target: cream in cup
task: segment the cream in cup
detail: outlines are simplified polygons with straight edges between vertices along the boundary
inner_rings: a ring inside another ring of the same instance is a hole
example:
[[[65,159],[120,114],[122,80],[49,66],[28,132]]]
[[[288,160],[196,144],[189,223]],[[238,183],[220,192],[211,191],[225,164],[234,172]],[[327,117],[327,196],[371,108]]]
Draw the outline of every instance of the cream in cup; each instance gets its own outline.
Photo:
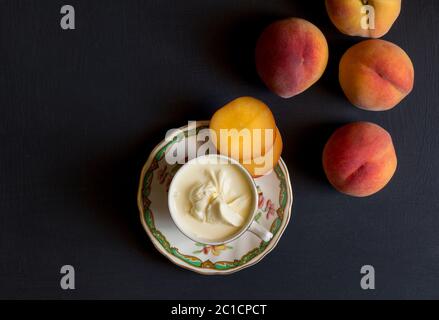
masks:
[[[253,178],[239,162],[227,157],[219,155],[206,155],[191,160],[178,170],[171,183],[168,196],[168,204],[171,215],[175,223],[182,233],[194,241],[205,244],[216,245],[227,243],[236,239],[248,230],[258,236],[264,241],[269,241],[273,235],[267,230],[254,221],[258,206],[258,193]]]

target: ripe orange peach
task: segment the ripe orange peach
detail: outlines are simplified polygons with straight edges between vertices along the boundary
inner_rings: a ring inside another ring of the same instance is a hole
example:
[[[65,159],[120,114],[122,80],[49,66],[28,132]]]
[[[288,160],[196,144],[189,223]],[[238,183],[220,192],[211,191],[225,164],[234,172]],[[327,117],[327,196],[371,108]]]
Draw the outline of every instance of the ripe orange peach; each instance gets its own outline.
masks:
[[[379,191],[385,187],[394,175],[397,167],[397,159],[391,136],[386,130],[375,124],[364,122],[355,122],[347,125],[336,130],[327,143],[324,149],[323,156],[323,167],[329,181],[337,190],[348,195],[359,197],[364,197],[369,196]]]
[[[280,159],[283,148],[283,143],[282,138],[280,132],[278,128],[276,128],[276,137],[273,146],[265,155],[258,158],[249,160],[247,161],[243,161],[242,164],[249,172],[254,178],[257,178],[265,175],[272,171],[272,170],[278,163]]]
[[[401,0],[369,0],[365,1],[357,0],[326,0],[326,6],[329,17],[335,26],[343,33],[348,35],[375,38],[379,38],[385,35],[390,29],[399,16],[401,9]],[[369,9],[365,7],[366,4],[372,7],[374,16],[371,13]],[[375,21],[370,21],[371,18]]]
[[[348,50],[341,59],[339,73],[339,78],[341,86],[345,94],[352,104],[363,109],[373,111],[380,111],[392,109],[399,103],[412,91],[414,84],[414,67],[408,55],[399,46],[387,41],[374,39],[361,42],[355,45]]]
[[[222,154],[233,158],[240,161],[246,159],[256,158],[262,156],[273,147],[276,136],[276,126],[274,117],[269,107],[261,101],[251,97],[241,97],[229,103],[217,111],[213,116],[210,123],[210,128],[215,135],[213,141],[218,151]]]
[[[321,78],[328,63],[328,45],[324,35],[316,26],[305,20],[297,18],[292,18],[276,22],[267,27],[258,40],[256,50],[256,62],[257,70],[261,78],[268,88],[278,95],[284,98],[289,98],[301,93],[310,87]]]

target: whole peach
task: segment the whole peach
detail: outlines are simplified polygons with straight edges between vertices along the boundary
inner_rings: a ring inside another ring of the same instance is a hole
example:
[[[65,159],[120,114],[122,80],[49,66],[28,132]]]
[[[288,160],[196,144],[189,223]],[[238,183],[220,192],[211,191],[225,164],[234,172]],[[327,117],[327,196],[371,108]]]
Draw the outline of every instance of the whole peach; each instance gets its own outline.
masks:
[[[329,17],[335,26],[343,33],[348,35],[375,38],[379,38],[385,35],[390,29],[399,16],[401,9],[401,0],[326,0],[326,6]]]
[[[305,20],[297,18],[292,18],[276,22],[267,27],[258,40],[256,48],[256,64],[257,70],[261,78],[268,88],[278,95],[284,98],[289,98],[301,93],[318,81],[323,74],[328,62],[328,45],[324,35],[316,26]]]
[[[342,127],[335,131],[325,146],[323,154],[323,164],[324,170],[329,181],[336,189],[345,194],[357,197],[364,197],[369,196],[379,191],[385,187],[394,175],[397,167],[397,158],[391,136],[387,131],[378,125],[366,122],[355,122]]]
[[[414,68],[410,58],[399,46],[387,41],[374,39],[361,42],[355,45],[348,50],[341,59],[339,71],[339,78],[341,86],[345,94],[352,104],[362,109],[373,111],[381,111],[391,109],[401,102],[412,90],[414,85]]]

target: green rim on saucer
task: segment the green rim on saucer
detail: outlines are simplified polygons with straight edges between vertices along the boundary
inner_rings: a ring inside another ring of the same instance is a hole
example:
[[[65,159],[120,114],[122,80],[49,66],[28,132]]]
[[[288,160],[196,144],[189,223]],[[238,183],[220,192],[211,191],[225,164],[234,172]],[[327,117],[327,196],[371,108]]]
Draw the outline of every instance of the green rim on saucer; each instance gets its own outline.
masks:
[[[172,262],[184,268],[206,275],[219,274],[230,274],[255,264],[268,254],[275,247],[286,228],[290,219],[293,196],[288,171],[282,158],[271,174],[255,180],[259,193],[259,207],[256,220],[270,230],[274,235],[271,241],[265,243],[249,232],[227,245],[211,246],[196,243],[183,235],[173,223],[167,205],[167,191],[173,176],[182,165],[168,165],[164,158],[167,152],[180,143],[185,143],[185,139],[193,139],[199,130],[208,128],[209,121],[199,121],[196,128],[190,129],[186,126],[178,129],[174,135],[160,143],[152,152],[142,170],[137,198],[141,221],[144,228],[156,248]]]

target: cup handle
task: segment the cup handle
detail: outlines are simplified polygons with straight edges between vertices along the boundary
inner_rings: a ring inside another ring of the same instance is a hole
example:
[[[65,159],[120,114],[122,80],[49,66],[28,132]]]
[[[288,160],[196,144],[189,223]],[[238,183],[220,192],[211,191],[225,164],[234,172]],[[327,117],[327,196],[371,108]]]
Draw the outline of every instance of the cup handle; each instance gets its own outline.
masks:
[[[254,234],[258,237],[265,242],[269,242],[273,237],[273,234],[265,228],[255,221],[254,220],[250,226],[249,231]]]

